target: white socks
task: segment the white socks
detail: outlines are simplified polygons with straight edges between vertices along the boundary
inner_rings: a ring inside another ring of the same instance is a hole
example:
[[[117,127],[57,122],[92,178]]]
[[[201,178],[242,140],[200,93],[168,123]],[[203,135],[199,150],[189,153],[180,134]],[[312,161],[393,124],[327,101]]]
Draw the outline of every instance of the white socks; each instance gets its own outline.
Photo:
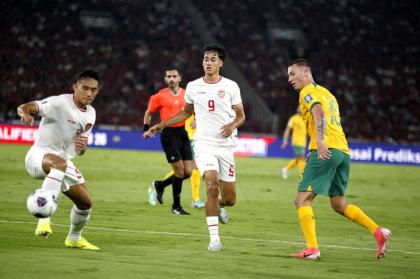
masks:
[[[219,232],[219,224],[218,226],[219,217],[217,216],[208,216],[210,217],[206,217],[208,228],[210,236],[210,242],[219,241],[220,243]]]
[[[79,209],[74,205],[71,210],[70,219],[71,222],[69,236],[70,240],[76,242],[80,240],[83,229],[90,217],[91,209],[83,210]]]
[[[56,200],[57,200],[60,192],[61,192],[61,188],[63,180],[65,174],[63,171],[53,168],[52,168],[47,176],[44,180],[42,184],[42,189],[44,190],[51,191],[53,194]]]

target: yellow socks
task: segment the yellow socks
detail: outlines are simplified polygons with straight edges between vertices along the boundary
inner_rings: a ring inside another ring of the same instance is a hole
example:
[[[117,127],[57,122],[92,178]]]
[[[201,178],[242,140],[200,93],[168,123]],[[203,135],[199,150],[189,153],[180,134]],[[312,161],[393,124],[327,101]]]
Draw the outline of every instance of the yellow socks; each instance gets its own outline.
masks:
[[[311,206],[303,206],[297,210],[298,216],[300,223],[308,248],[318,248],[318,245],[316,237],[315,225],[315,221],[313,211]],[[378,225],[371,219],[358,207],[354,205],[350,204],[345,210],[344,214],[347,218],[360,225],[366,228],[373,234],[378,227]]]
[[[199,191],[200,183],[200,173],[198,169],[193,169],[191,177],[191,184],[192,200],[195,201],[199,201],[200,199]]]
[[[163,180],[167,179],[168,178],[173,175],[174,175],[174,171],[172,170],[166,174]]]
[[[378,227],[378,225],[369,217],[358,207],[354,205],[350,204],[349,204],[347,208],[345,210],[344,214],[347,218],[360,225],[366,228],[373,234]]]
[[[303,231],[305,239],[307,243],[307,247],[310,248],[318,248],[318,245],[316,237],[315,225],[315,221],[313,211],[311,206],[303,206],[297,210],[300,223],[302,231]]]
[[[288,170],[292,169],[292,168],[296,165],[297,161],[298,160],[294,159],[292,160],[287,164],[285,168]]]
[[[299,174],[301,174],[303,172],[305,165],[305,160],[303,159],[298,159],[297,162]]]

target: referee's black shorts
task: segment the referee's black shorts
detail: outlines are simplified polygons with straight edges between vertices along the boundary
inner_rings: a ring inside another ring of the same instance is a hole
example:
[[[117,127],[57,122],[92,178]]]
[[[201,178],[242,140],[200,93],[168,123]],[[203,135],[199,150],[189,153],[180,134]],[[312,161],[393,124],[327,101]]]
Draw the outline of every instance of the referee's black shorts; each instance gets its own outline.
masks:
[[[167,160],[170,164],[181,160],[193,160],[192,151],[190,141],[186,132],[184,126],[180,127],[167,127],[162,130],[160,138],[162,146],[166,155]]]

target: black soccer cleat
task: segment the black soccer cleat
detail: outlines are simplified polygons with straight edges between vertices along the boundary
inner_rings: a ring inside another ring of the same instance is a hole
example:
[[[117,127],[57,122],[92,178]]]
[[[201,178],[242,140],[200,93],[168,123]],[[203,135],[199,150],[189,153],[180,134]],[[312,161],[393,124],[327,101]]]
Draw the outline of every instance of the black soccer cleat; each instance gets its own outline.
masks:
[[[172,208],[171,211],[173,213],[176,215],[189,215],[191,214],[187,212],[181,207],[177,207],[179,208]]]
[[[154,187],[156,191],[156,198],[159,203],[159,204],[163,204],[163,197],[164,189],[160,187],[160,186],[159,182],[161,181],[154,180],[152,183],[152,184]]]

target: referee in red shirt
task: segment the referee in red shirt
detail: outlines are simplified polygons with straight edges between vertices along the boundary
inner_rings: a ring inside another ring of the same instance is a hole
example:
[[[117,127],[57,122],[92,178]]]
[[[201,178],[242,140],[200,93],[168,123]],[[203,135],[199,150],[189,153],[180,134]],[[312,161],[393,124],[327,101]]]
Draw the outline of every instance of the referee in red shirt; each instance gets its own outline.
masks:
[[[163,195],[165,186],[172,184],[173,192],[173,203],[171,212],[177,215],[190,215],[181,207],[181,202],[182,180],[191,177],[193,165],[193,160],[192,151],[189,139],[184,127],[184,122],[180,122],[162,130],[160,138],[167,160],[173,168],[175,174],[162,181],[154,180],[149,190],[149,202],[152,206],[156,204],[156,199],[161,205],[163,202]],[[147,138],[144,134],[149,128],[153,113],[159,112],[161,121],[167,120],[184,108],[185,104],[184,95],[186,90],[180,87],[181,76],[179,71],[175,68],[168,68],[165,72],[164,80],[168,87],[162,89],[151,97],[149,103],[148,108],[145,113],[144,118],[143,138]]]

